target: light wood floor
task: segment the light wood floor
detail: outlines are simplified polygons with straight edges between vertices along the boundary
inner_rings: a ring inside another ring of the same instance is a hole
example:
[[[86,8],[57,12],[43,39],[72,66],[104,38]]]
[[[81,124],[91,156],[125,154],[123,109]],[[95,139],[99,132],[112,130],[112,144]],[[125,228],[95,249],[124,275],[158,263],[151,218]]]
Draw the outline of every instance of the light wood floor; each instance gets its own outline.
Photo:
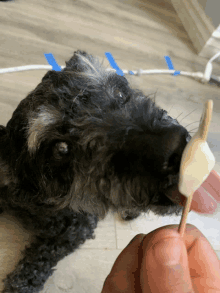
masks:
[[[47,64],[43,53],[53,53],[59,65],[65,65],[65,61],[70,58],[74,50],[81,49],[105,59],[105,51],[111,52],[121,69],[135,70],[140,68],[145,69],[168,69],[163,56],[168,55],[172,58],[175,69],[189,71],[204,71],[207,60],[197,56],[190,40],[169,0],[143,0],[139,1],[127,0],[91,0],[16,0],[12,2],[0,2],[0,68],[11,67],[34,64]],[[180,115],[179,120],[183,119],[183,126],[192,123],[187,129],[192,129],[198,126],[198,122],[201,114],[203,102],[207,99],[214,99],[214,110],[210,133],[210,137],[217,160],[216,169],[220,173],[220,138],[219,134],[220,130],[220,105],[219,88],[211,85],[204,85],[192,79],[180,76],[156,75],[146,76],[132,76],[128,78],[134,86],[140,88],[147,94],[157,92],[156,100],[160,106],[170,111],[170,115],[176,117]],[[5,125],[18,104],[40,81],[46,71],[40,70],[0,75],[0,124]],[[20,249],[24,247],[25,243],[29,238],[28,234],[15,224],[13,219],[6,216],[1,216],[0,234],[0,279],[10,270],[18,259]],[[214,65],[214,74],[220,74],[220,65]],[[106,59],[103,64],[109,65]]]

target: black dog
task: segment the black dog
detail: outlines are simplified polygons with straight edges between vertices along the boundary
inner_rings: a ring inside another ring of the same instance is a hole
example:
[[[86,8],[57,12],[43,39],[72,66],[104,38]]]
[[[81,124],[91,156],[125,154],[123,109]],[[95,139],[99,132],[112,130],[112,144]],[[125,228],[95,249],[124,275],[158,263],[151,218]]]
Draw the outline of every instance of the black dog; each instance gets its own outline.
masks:
[[[169,200],[170,193],[177,187],[181,156],[190,136],[186,129],[175,120],[168,116],[167,112],[157,107],[151,99],[139,91],[130,88],[126,78],[104,69],[96,59],[84,52],[76,51],[61,72],[50,71],[44,76],[41,83],[19,104],[7,126],[0,126],[0,202],[1,210],[11,213],[21,221],[25,228],[31,230],[36,236],[31,246],[24,251],[24,257],[13,272],[6,277],[3,293],[20,292],[24,293],[39,292],[47,279],[52,273],[57,262],[75,250],[89,238],[94,238],[93,233],[99,219],[103,219],[109,209],[118,212],[124,220],[134,219],[142,212],[151,210],[160,215],[179,214],[183,208]]]

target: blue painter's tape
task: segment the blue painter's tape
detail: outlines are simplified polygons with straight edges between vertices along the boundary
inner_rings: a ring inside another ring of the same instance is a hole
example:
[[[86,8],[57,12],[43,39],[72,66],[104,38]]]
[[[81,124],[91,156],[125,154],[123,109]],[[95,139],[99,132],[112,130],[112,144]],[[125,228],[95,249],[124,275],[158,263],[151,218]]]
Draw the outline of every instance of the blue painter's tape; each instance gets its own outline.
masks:
[[[169,56],[164,56],[166,62],[169,70],[175,70],[171,59]],[[174,75],[179,75],[180,73],[180,71],[175,71],[173,75],[176,76]]]
[[[61,71],[61,68],[57,63],[52,53],[46,53],[44,54],[46,59],[47,59],[47,62],[51,65],[53,70],[57,71]]]
[[[174,70],[174,68],[170,57],[168,56],[164,56],[166,62],[169,70]]]
[[[105,52],[105,55],[109,62],[112,68],[115,69],[117,74],[121,76],[125,76],[124,75],[123,71],[119,68],[112,55],[110,52]]]

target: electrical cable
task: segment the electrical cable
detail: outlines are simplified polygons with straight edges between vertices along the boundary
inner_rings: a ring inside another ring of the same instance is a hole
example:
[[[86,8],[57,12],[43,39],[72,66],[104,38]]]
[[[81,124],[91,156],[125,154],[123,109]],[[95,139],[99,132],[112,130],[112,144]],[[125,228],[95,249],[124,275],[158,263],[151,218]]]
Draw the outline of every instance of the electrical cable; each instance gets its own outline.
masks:
[[[212,62],[215,60],[220,56],[220,52],[219,52],[213,56],[207,63],[204,73],[202,72],[194,72],[178,71],[178,75],[186,76],[191,77],[204,83],[213,83],[219,86],[220,86],[220,76],[218,76],[212,75],[213,65],[212,67]],[[31,70],[49,70],[53,69],[53,66],[49,65],[27,65],[25,66],[14,67],[8,68],[0,68],[0,74],[16,72]],[[126,70],[122,70],[124,74],[130,74],[139,76],[141,75],[162,74],[173,74],[177,71],[175,70],[169,70],[159,69],[145,70],[140,69],[136,70],[131,70],[133,71]],[[107,68],[108,71],[118,71],[115,69],[111,68]],[[64,66],[60,66],[62,69],[66,67]]]

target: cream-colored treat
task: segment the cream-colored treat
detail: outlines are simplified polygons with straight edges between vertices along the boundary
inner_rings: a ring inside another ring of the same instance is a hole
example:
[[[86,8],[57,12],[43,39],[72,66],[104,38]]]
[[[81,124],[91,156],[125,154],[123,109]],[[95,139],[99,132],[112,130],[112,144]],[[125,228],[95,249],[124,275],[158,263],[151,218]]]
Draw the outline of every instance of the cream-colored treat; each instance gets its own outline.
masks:
[[[180,193],[187,197],[194,193],[208,177],[215,164],[215,158],[208,145],[206,141],[204,141],[199,138],[192,140],[192,144],[189,142],[184,152],[183,157],[183,167],[180,173],[179,188]]]
[[[208,100],[205,105],[205,107],[200,123],[199,128],[196,134],[192,138],[187,145],[183,153],[182,157],[180,170],[179,189],[180,193],[188,197],[194,193],[202,184],[206,180],[209,175],[215,164],[215,158],[208,145],[206,141],[209,127],[211,120],[213,105],[213,100]]]
[[[215,164],[215,158],[210,149],[206,141],[211,120],[213,107],[213,100],[208,100],[205,104],[203,115],[202,115],[198,131],[192,138],[187,145],[184,151],[182,156],[180,170],[179,189],[180,193],[181,193],[187,197],[187,200],[183,212],[181,220],[178,231],[183,238],[184,234],[187,218],[188,213],[190,209],[191,204],[194,192],[199,188],[209,175]]]

